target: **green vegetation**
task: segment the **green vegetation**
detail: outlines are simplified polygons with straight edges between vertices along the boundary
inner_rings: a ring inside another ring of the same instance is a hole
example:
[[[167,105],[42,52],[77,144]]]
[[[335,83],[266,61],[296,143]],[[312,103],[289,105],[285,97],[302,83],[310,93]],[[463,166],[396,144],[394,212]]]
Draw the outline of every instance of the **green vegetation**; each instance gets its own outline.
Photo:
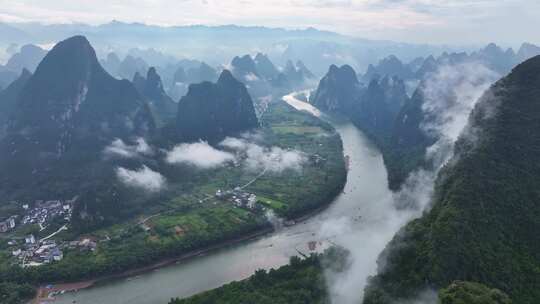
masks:
[[[4,283],[0,283],[0,302],[4,304],[15,304],[19,303],[21,299],[27,299],[32,297],[35,293],[34,287],[28,284],[17,284],[6,282],[2,282]]]
[[[279,215],[290,219],[304,215],[304,214],[329,203],[341,192],[346,181],[346,172],[342,150],[342,143],[340,137],[330,125],[311,115],[297,111],[283,101],[272,105],[265,115],[262,122],[265,142],[269,145],[278,146],[285,149],[290,148],[305,152],[308,158],[307,162],[302,168],[301,172],[289,171],[283,174],[276,174],[268,173],[252,184],[246,190],[257,194],[260,198],[271,200],[273,206],[278,208],[273,210]],[[279,126],[279,132],[274,132],[274,126]],[[318,156],[318,162],[310,158]],[[320,131],[314,134],[315,129]]]
[[[229,283],[220,288],[183,300],[178,299],[169,301],[170,304],[255,304],[292,304],[309,303],[318,304],[329,303],[326,297],[325,283],[320,266],[320,262],[318,256],[312,256],[303,260],[296,257],[291,258],[290,265],[284,266],[276,270],[271,270],[268,272],[261,270],[256,271],[255,274],[245,281]]]
[[[512,302],[506,294],[496,289],[491,289],[482,284],[471,282],[456,281],[446,288],[441,290],[439,293],[439,303],[442,304],[511,304]]]
[[[288,134],[286,133],[299,134],[301,135],[306,134],[319,134],[323,131],[320,127],[314,126],[297,126],[279,125],[275,125],[277,126],[272,126],[272,130],[277,133]]]
[[[285,204],[279,201],[265,197],[261,196],[258,197],[258,202],[267,206],[275,211],[278,211],[282,210],[287,207],[286,206]]]
[[[47,231],[39,232],[37,226],[24,226],[0,238],[0,283],[7,284],[6,291],[13,298],[26,298],[32,294],[22,292],[25,286],[56,282],[73,281],[117,274],[134,268],[147,266],[157,261],[176,257],[271,228],[261,208],[250,209],[234,206],[230,201],[217,199],[214,195],[218,189],[227,190],[248,183],[260,174],[232,164],[217,168],[202,170],[186,165],[173,166],[155,160],[153,167],[167,177],[167,189],[160,194],[151,194],[125,187],[115,179],[111,168],[111,177],[96,179],[96,184],[84,186],[95,190],[82,194],[74,213],[87,212],[87,218],[74,217],[69,229],[56,236],[57,241],[68,241],[88,237],[96,240],[98,244],[96,251],[82,251],[78,249],[65,249],[63,260],[42,266],[23,269],[16,264],[16,259],[11,256],[11,247],[6,244],[11,239],[33,233],[38,237],[46,236]],[[295,218],[331,202],[342,190],[346,177],[340,137],[331,126],[310,115],[295,110],[283,102],[277,102],[272,104],[265,114],[261,131],[265,145],[302,151],[306,156],[306,161],[300,170],[289,170],[279,173],[267,172],[243,190],[256,195],[262,207],[271,208],[279,215],[286,218]],[[140,164],[135,160],[124,160],[121,165],[130,168],[137,168]],[[112,167],[117,164],[104,160],[102,165]],[[312,159],[312,155],[318,155],[321,161],[315,163]],[[278,124],[278,132],[272,127]],[[15,291],[18,285],[22,291]]]
[[[389,303],[396,299],[410,298],[426,287],[442,288],[457,280],[478,282],[505,292],[518,304],[536,304],[540,299],[540,241],[538,232],[540,228],[540,165],[540,91],[540,57],[536,57],[520,65],[508,76],[499,81],[484,96],[471,115],[469,128],[470,132],[461,137],[455,148],[456,159],[442,171],[437,181],[432,209],[422,217],[409,223],[388,246],[383,254],[385,266],[371,282],[366,291],[365,304]]]
[[[294,256],[290,260],[290,264],[270,271],[258,270],[248,279],[238,282],[233,282],[216,289],[185,299],[173,299],[168,304],[307,304],[330,304],[328,297],[323,269],[330,263],[335,267],[343,269],[348,254],[341,248],[332,248],[320,255],[312,255],[304,260]]]

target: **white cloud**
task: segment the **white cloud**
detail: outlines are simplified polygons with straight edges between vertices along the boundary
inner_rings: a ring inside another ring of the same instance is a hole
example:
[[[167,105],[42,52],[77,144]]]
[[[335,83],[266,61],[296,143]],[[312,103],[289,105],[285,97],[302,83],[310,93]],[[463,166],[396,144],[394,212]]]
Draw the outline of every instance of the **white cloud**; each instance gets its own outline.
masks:
[[[235,138],[228,137],[220,145],[227,148],[232,149],[242,154],[244,163],[247,169],[255,171],[265,170],[276,173],[280,173],[288,169],[297,170],[301,170],[303,164],[306,160],[305,155],[301,152],[294,150],[286,150],[276,146],[270,147],[266,147],[260,146],[245,139]]]
[[[435,166],[442,166],[452,157],[453,145],[467,124],[469,115],[481,96],[499,76],[499,75],[481,64],[472,62],[463,64],[442,66],[428,78],[423,89],[425,100],[422,109],[425,115],[431,119],[422,124],[423,130],[439,139],[437,142],[427,150],[427,157],[435,162]]]
[[[153,155],[153,150],[143,138],[138,138],[135,140],[135,144],[131,145],[126,144],[122,139],[117,138],[108,146],[104,149],[103,153],[107,156],[112,157],[129,158],[133,158],[137,157],[141,155]]]
[[[206,169],[218,167],[226,163],[235,159],[234,155],[230,153],[218,150],[211,146],[205,142],[197,142],[199,143],[185,144],[181,144],[174,147],[171,151],[167,152],[166,160],[168,163],[175,164],[183,163],[193,165],[200,168]]]
[[[165,187],[166,181],[165,177],[160,174],[143,165],[143,167],[137,170],[130,170],[119,166],[116,170],[117,177],[120,181],[129,186],[142,189],[151,192],[155,192],[159,191]]]
[[[248,73],[250,74],[245,75],[245,80],[249,82],[251,82],[258,81],[259,79],[255,74],[251,73]]]

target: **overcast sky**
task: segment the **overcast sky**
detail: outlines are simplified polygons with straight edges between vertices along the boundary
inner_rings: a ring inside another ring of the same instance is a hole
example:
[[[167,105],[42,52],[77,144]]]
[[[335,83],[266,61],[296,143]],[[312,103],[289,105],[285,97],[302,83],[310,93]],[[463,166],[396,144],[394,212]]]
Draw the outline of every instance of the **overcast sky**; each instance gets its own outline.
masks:
[[[276,27],[297,28],[313,27],[371,39],[386,39],[395,41],[458,44],[481,44],[492,41],[505,44],[515,44],[525,41],[540,43],[540,0],[272,0],[96,0],[0,0],[0,21],[12,22],[38,21],[47,23],[70,22],[79,22],[97,24],[108,22],[114,19],[121,21],[163,25],[183,25],[196,24],[219,25],[223,24],[256,25]]]

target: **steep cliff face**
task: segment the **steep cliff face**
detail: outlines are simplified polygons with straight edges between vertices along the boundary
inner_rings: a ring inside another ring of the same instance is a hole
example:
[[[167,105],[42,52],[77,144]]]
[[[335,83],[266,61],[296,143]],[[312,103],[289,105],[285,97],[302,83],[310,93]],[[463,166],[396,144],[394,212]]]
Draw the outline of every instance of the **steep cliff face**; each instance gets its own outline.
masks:
[[[20,93],[23,89],[27,82],[31,76],[31,73],[27,69],[23,69],[23,71],[19,77],[4,90],[0,92],[0,139],[6,134],[8,121],[11,117],[16,108],[17,101]]]
[[[403,81],[396,77],[385,77],[381,79],[375,79],[371,81],[366,89],[364,89],[360,96],[353,112],[349,114],[352,120],[366,132],[373,137],[382,143],[387,141],[391,134],[397,116],[402,106],[406,103],[408,99]]]
[[[407,176],[410,171],[420,165],[424,155],[425,148],[422,144],[429,143],[420,127],[424,118],[422,108],[423,101],[421,96],[415,96],[411,101],[407,95],[404,81],[397,77],[376,77],[370,81],[368,87],[363,87],[357,80],[355,71],[349,66],[336,67],[332,65],[325,77],[321,80],[316,92],[312,96],[310,102],[323,111],[336,112],[346,116],[365,133],[378,145],[382,152],[389,171],[389,183],[392,189],[397,189]],[[411,161],[412,156],[419,159],[416,161]]]
[[[204,140],[213,141],[219,140],[227,136],[237,134],[258,127],[258,122],[255,112],[252,100],[245,87],[242,83],[235,79],[229,71],[224,70],[216,83],[206,82],[191,85],[187,94],[179,101],[176,125],[179,138],[183,141],[195,141],[200,139]]]
[[[15,146],[7,149],[17,150],[19,154],[28,152],[30,154],[40,153],[58,157],[72,148],[93,146],[93,150],[110,138],[129,136],[135,134],[143,135],[153,130],[154,123],[143,100],[128,80],[118,81],[105,72],[98,62],[93,49],[84,37],[76,36],[59,43],[50,51],[38,67],[34,75],[30,78],[19,96],[13,118],[8,129],[8,134],[15,142]]]
[[[277,77],[279,73],[279,71],[266,55],[262,54],[263,53],[259,53],[255,56],[254,60],[258,73],[263,77],[268,80],[271,80]]]
[[[106,182],[104,176],[111,176],[102,163],[102,150],[116,138],[126,139],[138,136],[146,136],[154,132],[155,123],[149,107],[129,80],[117,80],[105,72],[98,62],[94,50],[83,36],[75,36],[57,44],[46,56],[18,94],[6,131],[6,136],[0,141],[0,170],[5,173],[0,178],[0,197],[8,198],[20,192],[29,197],[40,195],[78,194],[80,189],[92,183]],[[29,188],[33,191],[21,191]]]
[[[435,143],[437,138],[426,133],[422,127],[429,119],[425,114],[423,108],[425,101],[425,95],[422,83],[410,99],[406,100],[396,117],[387,145],[387,152],[385,155],[385,163],[387,167],[389,183],[389,187],[393,190],[397,190],[405,181],[411,172],[422,166],[428,166],[425,160],[426,149]]]
[[[413,297],[426,288],[443,288],[455,280],[465,280],[478,282],[505,292],[517,303],[537,303],[540,299],[539,281],[540,275],[540,236],[537,232],[540,228],[540,177],[540,134],[540,57],[536,57],[519,65],[506,77],[500,80],[486,92],[471,114],[468,126],[455,145],[455,157],[440,174],[436,184],[432,208],[420,218],[408,224],[389,245],[381,257],[379,273],[372,280],[366,291],[365,303],[390,303],[395,300]]]
[[[163,87],[161,78],[157,73],[155,68],[151,67],[148,71],[146,77],[142,77],[139,73],[136,73],[133,80],[134,85],[150,107],[158,125],[158,126],[162,126],[168,122],[173,121],[176,116],[177,108],[176,104],[166,93]]]
[[[310,102],[315,106],[323,111],[338,112],[346,112],[354,108],[357,101],[362,91],[362,88],[358,80],[355,72],[350,66],[346,65],[339,67],[332,65],[326,75],[320,81],[317,89],[311,98]]]
[[[231,63],[232,71],[234,77],[242,81],[251,81],[258,80],[260,76],[257,70],[255,62],[250,55],[245,55],[241,57],[234,57]]]

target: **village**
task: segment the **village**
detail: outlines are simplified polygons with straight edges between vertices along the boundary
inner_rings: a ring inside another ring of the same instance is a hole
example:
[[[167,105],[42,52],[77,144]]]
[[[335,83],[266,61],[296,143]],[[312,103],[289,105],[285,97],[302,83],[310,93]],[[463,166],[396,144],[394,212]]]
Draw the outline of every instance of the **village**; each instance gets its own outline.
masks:
[[[95,241],[88,239],[83,239],[78,241],[62,242],[58,242],[51,239],[57,234],[66,229],[72,218],[73,209],[77,196],[69,200],[50,200],[46,201],[40,200],[35,201],[33,205],[26,204],[22,204],[23,215],[12,215],[0,222],[0,233],[8,233],[13,232],[16,228],[31,225],[37,225],[39,232],[46,230],[53,222],[57,223],[60,222],[64,224],[54,232],[38,240],[34,233],[19,237],[14,233],[7,236],[9,240],[7,244],[12,255],[18,262],[21,267],[28,267],[39,266],[63,259],[63,251],[66,249],[95,250],[97,245]]]
[[[231,203],[235,206],[241,208],[245,208],[253,210],[257,207],[257,197],[255,194],[249,193],[243,190],[239,187],[237,187],[232,190],[228,190],[224,191],[220,189],[216,190],[215,197],[222,201],[227,201]]]

